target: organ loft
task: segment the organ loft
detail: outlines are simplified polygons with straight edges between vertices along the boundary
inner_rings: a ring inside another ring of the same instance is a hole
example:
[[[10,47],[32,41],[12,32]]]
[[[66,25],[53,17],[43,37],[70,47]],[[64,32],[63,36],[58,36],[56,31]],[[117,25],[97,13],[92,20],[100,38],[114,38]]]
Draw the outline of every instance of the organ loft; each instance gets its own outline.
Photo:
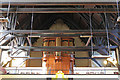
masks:
[[[74,52],[66,51],[52,52],[45,52],[44,50],[43,55],[43,63],[45,64],[43,64],[46,68],[47,66],[47,73],[50,74],[54,74],[58,72],[59,71],[61,71],[65,74],[72,74],[73,73],[74,59]],[[45,38],[44,41],[43,46],[73,46],[73,39],[71,38],[65,38],[58,37],[54,38]]]
[[[58,72],[59,71],[61,71],[65,74],[73,74],[74,58],[74,52],[68,51],[58,51],[54,52],[50,51],[52,52],[47,51],[43,51],[42,66],[47,68],[47,74],[54,74]],[[74,46],[74,40],[73,38],[65,37],[56,37],[52,38],[44,38],[43,41],[43,46]],[[61,25],[66,27],[66,25],[63,25],[63,23],[61,19],[60,19],[56,21],[58,23],[54,25],[50,28],[53,29],[59,27]]]

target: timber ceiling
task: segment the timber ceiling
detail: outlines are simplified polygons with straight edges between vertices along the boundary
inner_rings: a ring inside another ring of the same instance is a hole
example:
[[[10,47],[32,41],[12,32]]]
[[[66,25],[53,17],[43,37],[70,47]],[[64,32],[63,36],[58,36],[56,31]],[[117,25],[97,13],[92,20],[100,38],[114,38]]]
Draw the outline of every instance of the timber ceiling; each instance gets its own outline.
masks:
[[[89,29],[95,30],[99,30],[103,29],[105,30],[107,26],[108,31],[109,30],[119,30],[119,23],[117,23],[118,14],[119,8],[119,2],[89,2],[83,3],[85,2],[79,3],[75,2],[65,3],[56,3],[58,2],[50,3],[39,3],[33,2],[35,3],[29,2],[25,2],[27,3],[21,2],[22,3],[13,2],[7,3],[9,2],[3,2],[1,11],[2,9],[3,16],[8,16],[11,20],[11,22],[15,23],[16,20],[16,25],[15,29],[18,30],[47,30],[53,24],[54,24],[57,19],[61,19],[65,22],[64,23],[68,25],[70,29],[75,30],[91,30]],[[118,45],[119,46],[120,41],[120,37],[116,37],[112,35],[110,39],[111,39],[110,43],[114,45]],[[102,41],[100,43],[94,42],[95,43],[98,45],[104,42],[103,37],[104,39],[104,35],[102,38],[94,38],[95,41],[100,40],[98,41]],[[33,15],[33,19],[32,28],[31,25],[31,21]],[[118,35],[120,35],[119,33],[115,33]],[[88,40],[82,39],[86,41]],[[6,14],[10,13],[9,14],[9,15]],[[10,26],[9,29],[11,29]],[[106,34],[105,36],[107,36]]]

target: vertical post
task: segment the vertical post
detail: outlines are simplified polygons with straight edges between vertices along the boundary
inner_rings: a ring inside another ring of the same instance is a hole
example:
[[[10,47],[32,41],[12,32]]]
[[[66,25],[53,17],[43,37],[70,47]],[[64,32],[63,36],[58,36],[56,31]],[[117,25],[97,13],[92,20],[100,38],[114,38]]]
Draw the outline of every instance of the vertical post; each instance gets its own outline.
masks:
[[[61,46],[61,39],[62,38],[58,37],[56,39],[56,46]],[[61,52],[56,52],[56,56],[61,56]]]
[[[2,53],[2,49],[0,49],[0,61],[1,63]],[[1,22],[0,25],[0,30],[3,30],[3,27]],[[2,8],[2,2],[0,2],[0,8]],[[2,16],[2,12],[0,15],[1,16]],[[0,33],[1,36],[3,34],[1,33]],[[1,77],[0,79],[1,80]]]
[[[0,8],[2,8],[2,2],[0,0]],[[2,16],[2,12],[0,15],[1,16]]]
[[[2,49],[0,49],[0,61],[1,63],[2,53]]]
[[[118,48],[116,48],[116,52],[117,60],[117,66],[120,74],[120,50],[119,52],[120,47]]]
[[[43,52],[42,65],[44,74],[48,73],[49,69],[47,67],[47,61],[46,63],[47,59],[46,56],[47,58],[47,51],[43,51],[42,54]],[[49,40],[47,39],[43,39],[43,46],[49,46]]]
[[[119,56],[118,61],[119,59],[118,64],[118,69],[120,74],[120,47],[119,45],[118,52],[119,55],[118,58]]]

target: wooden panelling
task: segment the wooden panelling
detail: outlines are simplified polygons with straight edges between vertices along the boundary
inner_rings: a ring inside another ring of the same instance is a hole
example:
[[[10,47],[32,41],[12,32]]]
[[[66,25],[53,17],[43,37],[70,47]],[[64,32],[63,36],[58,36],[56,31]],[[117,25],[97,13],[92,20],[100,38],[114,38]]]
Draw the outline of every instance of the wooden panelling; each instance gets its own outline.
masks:
[[[30,57],[42,57],[42,52],[40,51],[31,51],[30,53]]]
[[[87,59],[76,59],[75,62],[76,67],[89,67],[89,65],[90,61]]]
[[[42,67],[42,60],[38,59],[30,59],[32,60],[27,60],[26,63],[26,67]]]

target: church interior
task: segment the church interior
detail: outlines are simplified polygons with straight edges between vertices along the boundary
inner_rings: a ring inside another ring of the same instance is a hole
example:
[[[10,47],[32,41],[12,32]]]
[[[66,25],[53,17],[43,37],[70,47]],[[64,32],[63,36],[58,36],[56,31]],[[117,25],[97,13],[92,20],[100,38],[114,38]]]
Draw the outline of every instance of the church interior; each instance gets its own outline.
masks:
[[[17,78],[44,78],[48,80],[54,80],[54,78],[66,78],[66,80],[73,80],[76,78],[80,79],[81,78],[95,78],[107,78],[115,78],[115,79],[119,78],[120,70],[120,16],[119,12],[120,4],[119,0],[99,0],[101,1],[95,0],[84,0],[86,1],[78,0],[57,0],[59,1],[53,0],[36,0],[34,1],[30,0],[26,1],[22,0],[21,1],[17,0],[5,0],[0,3],[0,74],[1,80],[5,78],[8,80],[13,80]]]

